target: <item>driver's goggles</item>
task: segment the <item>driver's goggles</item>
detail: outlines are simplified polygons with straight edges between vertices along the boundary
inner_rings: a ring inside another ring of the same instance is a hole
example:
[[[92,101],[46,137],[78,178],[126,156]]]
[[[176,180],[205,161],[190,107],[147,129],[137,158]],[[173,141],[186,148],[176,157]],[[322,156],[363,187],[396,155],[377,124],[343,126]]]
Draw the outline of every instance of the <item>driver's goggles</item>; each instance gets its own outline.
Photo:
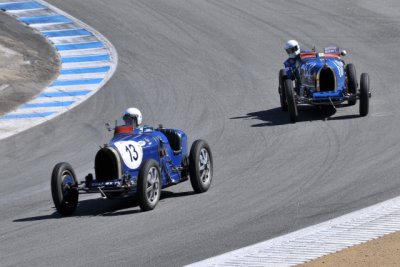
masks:
[[[294,47],[286,49],[287,53],[290,54],[294,53],[294,52],[298,51],[298,46],[294,46]]]
[[[124,120],[126,124],[132,124],[132,123],[137,121],[137,118],[127,114],[123,116],[123,120]]]

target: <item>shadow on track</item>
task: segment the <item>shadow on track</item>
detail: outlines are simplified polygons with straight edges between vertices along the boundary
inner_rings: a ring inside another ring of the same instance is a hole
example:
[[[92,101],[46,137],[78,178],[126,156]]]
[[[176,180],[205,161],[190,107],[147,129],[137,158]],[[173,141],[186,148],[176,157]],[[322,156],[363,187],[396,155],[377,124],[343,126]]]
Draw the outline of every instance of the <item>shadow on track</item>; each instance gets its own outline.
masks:
[[[104,199],[100,198],[83,200],[79,201],[78,206],[75,212],[71,217],[79,217],[102,216],[119,216],[136,214],[141,212],[138,202],[136,197],[128,197],[130,198],[116,199]],[[13,222],[22,222],[37,221],[55,219],[60,219],[65,218],[56,211],[53,213],[48,215],[44,215],[19,219],[14,220]],[[192,191],[175,193],[170,191],[162,191],[160,202],[165,199],[172,198],[184,197],[196,194]]]
[[[174,198],[190,196],[196,194],[194,191],[180,192],[177,193],[169,191],[162,191],[161,200],[170,198]]]
[[[242,119],[259,120],[264,122],[251,125],[251,127],[257,127],[276,126],[288,124],[291,124],[288,112],[282,111],[281,107],[277,107],[272,109],[254,112],[249,113],[244,116],[233,117],[229,119]],[[335,117],[330,117],[336,114],[336,110],[331,106],[298,106],[298,114],[299,112],[298,122],[314,121],[321,120],[341,120],[359,118],[359,115],[347,115]]]
[[[359,118],[362,116],[358,115],[342,115],[344,116],[331,117],[327,119],[330,120],[343,120],[352,119]]]

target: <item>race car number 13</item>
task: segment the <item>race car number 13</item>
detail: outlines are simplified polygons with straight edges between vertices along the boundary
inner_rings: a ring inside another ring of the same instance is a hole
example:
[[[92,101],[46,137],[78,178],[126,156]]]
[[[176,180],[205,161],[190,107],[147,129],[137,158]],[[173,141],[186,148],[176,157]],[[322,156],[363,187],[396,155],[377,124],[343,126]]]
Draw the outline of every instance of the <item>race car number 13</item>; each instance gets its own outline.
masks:
[[[126,146],[126,151],[130,154],[131,162],[136,161],[138,158],[138,154],[135,148],[132,144]]]
[[[140,146],[137,142],[133,141],[123,141],[121,142],[116,142],[115,145],[117,148],[126,166],[131,169],[137,169],[140,165],[142,161],[143,155],[143,151],[142,146]]]

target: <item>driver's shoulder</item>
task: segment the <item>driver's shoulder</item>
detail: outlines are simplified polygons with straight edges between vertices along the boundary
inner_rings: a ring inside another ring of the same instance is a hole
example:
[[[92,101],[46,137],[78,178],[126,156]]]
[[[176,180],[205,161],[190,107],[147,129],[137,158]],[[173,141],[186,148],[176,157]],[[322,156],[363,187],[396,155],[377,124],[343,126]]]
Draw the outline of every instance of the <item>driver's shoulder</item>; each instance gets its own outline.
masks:
[[[284,62],[284,66],[287,67],[291,67],[295,65],[296,63],[296,58],[289,58],[285,61]]]

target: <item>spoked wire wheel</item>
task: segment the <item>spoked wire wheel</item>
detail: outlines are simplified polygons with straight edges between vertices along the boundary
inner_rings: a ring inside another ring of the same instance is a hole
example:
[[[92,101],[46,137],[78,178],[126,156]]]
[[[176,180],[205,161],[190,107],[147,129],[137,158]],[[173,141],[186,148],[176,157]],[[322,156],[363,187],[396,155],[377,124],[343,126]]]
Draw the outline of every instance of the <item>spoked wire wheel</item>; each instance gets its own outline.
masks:
[[[142,211],[147,211],[151,210],[155,208],[160,198],[161,192],[161,177],[160,170],[156,161],[152,160],[146,160],[143,165],[140,171],[137,183],[137,190],[139,205]]]
[[[63,162],[59,163],[54,167],[51,179],[51,188],[53,201],[57,210],[61,215],[66,216],[70,215],[74,213],[77,207],[78,201],[78,185],[76,177],[74,172],[72,168],[68,163]]]
[[[211,151],[209,145],[203,140],[198,140],[193,143],[190,151],[189,160],[189,166],[190,180],[193,188],[195,192],[200,193],[207,191],[211,185],[213,172],[213,163]]]
[[[202,148],[200,152],[199,163],[200,179],[203,184],[209,184],[211,181],[211,176],[212,170],[210,157],[207,150],[204,148]]]
[[[146,192],[148,201],[154,205],[158,200],[159,199],[160,187],[160,179],[158,171],[156,167],[151,167],[148,173],[147,178],[147,185]]]

